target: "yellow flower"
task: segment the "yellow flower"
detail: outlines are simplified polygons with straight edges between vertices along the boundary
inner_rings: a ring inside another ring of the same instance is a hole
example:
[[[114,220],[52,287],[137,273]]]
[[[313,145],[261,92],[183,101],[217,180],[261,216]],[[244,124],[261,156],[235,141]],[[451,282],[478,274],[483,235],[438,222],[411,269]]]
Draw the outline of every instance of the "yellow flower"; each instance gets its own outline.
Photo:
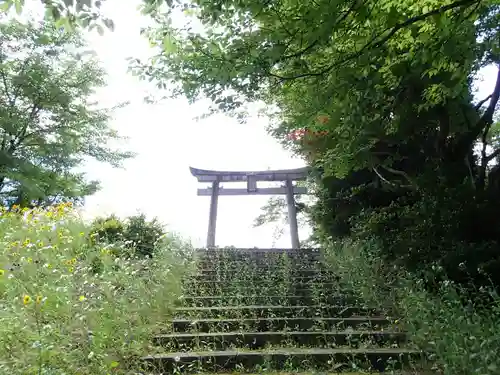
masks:
[[[75,268],[71,267],[67,270],[71,273],[75,270],[73,269]]]
[[[0,276],[3,276],[5,274],[5,270],[1,269],[0,270]]]
[[[79,301],[82,302],[86,300],[86,297],[82,295],[79,297]]]
[[[23,303],[25,306],[29,304],[31,301],[31,297],[29,295],[25,295],[23,298]]]
[[[39,304],[42,302],[43,298],[42,296],[38,295],[36,298],[36,303]]]
[[[80,232],[79,234],[80,236],[84,236],[86,234],[84,232]]]
[[[69,261],[72,263],[69,263],[74,265],[76,262],[77,261],[76,258],[73,258]]]
[[[33,261],[31,257],[28,257],[27,260],[28,263],[31,263]]]

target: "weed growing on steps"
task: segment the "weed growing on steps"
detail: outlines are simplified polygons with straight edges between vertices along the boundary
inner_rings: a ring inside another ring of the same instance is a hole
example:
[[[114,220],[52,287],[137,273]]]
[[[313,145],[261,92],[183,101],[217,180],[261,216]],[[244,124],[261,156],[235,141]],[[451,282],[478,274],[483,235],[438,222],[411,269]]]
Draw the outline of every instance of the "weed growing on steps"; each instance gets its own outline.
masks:
[[[88,236],[89,229],[67,204],[49,209],[17,212],[0,211],[0,373],[14,375],[42,374],[47,375],[75,374],[88,375],[127,374],[129,368],[136,367],[136,359],[146,351],[152,334],[157,332],[169,319],[174,302],[180,293],[180,280],[191,266],[183,254],[183,244],[173,240],[158,249],[153,259],[119,259],[113,253],[125,253],[111,245],[92,244]]]
[[[183,285],[183,303],[176,312],[171,331],[154,338],[155,347],[148,354],[157,354],[158,361],[151,357],[157,372],[172,371],[176,373],[198,370],[226,372],[230,370],[263,372],[278,368],[290,371],[318,369],[333,371],[348,368],[354,370],[373,366],[374,352],[389,353],[397,360],[394,364],[388,363],[387,374],[405,360],[397,356],[404,356],[405,349],[412,349],[404,334],[393,334],[391,322],[379,317],[372,321],[363,310],[349,295],[339,288],[333,273],[324,272],[320,259],[306,259],[281,252],[256,254],[218,249],[199,253],[197,274],[188,276]],[[409,363],[407,368],[421,367],[419,363]],[[327,350],[320,355],[318,349]],[[401,345],[400,355],[396,349]],[[229,351],[240,354],[225,354]]]
[[[327,250],[328,265],[341,277],[342,284],[357,292],[368,303],[387,301],[386,309],[401,318],[395,321],[411,334],[412,341],[422,349],[431,352],[430,358],[436,368],[445,375],[472,374],[495,375],[500,373],[500,297],[492,290],[478,290],[478,293],[487,293],[492,301],[488,308],[470,302],[466,307],[461,301],[463,293],[456,285],[446,280],[442,281],[437,295],[432,295],[423,289],[423,281],[398,269],[388,269],[385,263],[375,255],[376,243],[372,242],[359,243],[348,241],[333,243]]]

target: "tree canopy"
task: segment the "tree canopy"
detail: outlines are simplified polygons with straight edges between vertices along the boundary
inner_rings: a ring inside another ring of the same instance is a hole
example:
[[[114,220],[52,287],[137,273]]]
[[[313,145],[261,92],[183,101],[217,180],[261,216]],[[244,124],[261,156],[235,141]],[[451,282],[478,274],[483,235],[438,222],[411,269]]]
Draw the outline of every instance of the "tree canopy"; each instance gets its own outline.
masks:
[[[64,33],[51,24],[24,24],[14,21],[0,24],[0,192],[3,203],[9,205],[51,204],[63,200],[77,200],[96,191],[98,187],[97,181],[87,181],[84,174],[76,172],[89,158],[119,166],[122,160],[133,155],[128,152],[117,151],[108,146],[109,141],[120,139],[116,131],[108,126],[113,109],[102,108],[92,100],[95,89],[105,84],[105,74],[94,57],[87,49],[78,32]]]
[[[495,0],[424,0],[420,1],[370,0],[283,0],[258,2],[247,0],[225,1],[180,0],[159,6],[151,14],[157,24],[146,32],[151,42],[157,46],[158,54],[148,61],[135,61],[131,69],[141,77],[156,80],[159,87],[167,87],[172,95],[185,95],[192,101],[207,97],[212,100],[214,110],[241,116],[247,103],[258,102],[266,104],[272,122],[271,133],[315,167],[318,200],[312,212],[318,238],[349,235],[378,236],[385,244],[385,256],[416,268],[427,262],[447,262],[449,271],[465,260],[470,261],[470,269],[476,272],[479,264],[490,269],[500,261],[500,239],[497,198],[500,191],[500,169],[494,161],[499,154],[496,111],[500,95],[500,5]],[[481,68],[492,64],[497,67],[493,92],[485,98],[474,99],[473,85]],[[285,136],[297,128],[322,136],[296,140]],[[181,11],[187,21],[179,26]],[[477,220],[488,221],[480,227]],[[469,255],[476,252],[476,261]]]

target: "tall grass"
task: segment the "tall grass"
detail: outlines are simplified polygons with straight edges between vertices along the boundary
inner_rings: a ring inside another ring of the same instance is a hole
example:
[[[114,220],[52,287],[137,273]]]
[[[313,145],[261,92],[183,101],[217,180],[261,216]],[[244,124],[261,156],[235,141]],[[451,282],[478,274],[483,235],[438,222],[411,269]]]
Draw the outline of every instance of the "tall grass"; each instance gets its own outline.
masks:
[[[429,353],[429,364],[435,369],[446,375],[470,374],[495,375],[500,374],[500,297],[492,290],[480,289],[477,293],[488,294],[492,301],[487,307],[471,301],[464,303],[464,292],[456,285],[445,279],[439,283],[437,294],[428,293],[424,287],[424,281],[394,266],[390,267],[378,257],[377,244],[369,241],[361,243],[353,241],[331,243],[327,250],[328,263],[339,275],[346,286],[355,291],[368,303],[385,306],[389,314],[410,333],[412,342]],[[429,272],[440,272],[439,266]]]
[[[121,244],[98,244],[89,237],[89,227],[80,220],[68,204],[49,209],[17,212],[0,211],[0,374],[24,374],[53,375],[72,374],[89,375],[130,373],[131,369],[137,369],[139,356],[146,354],[152,333],[162,328],[167,322],[180,291],[181,276],[190,269],[191,263],[185,253],[186,245],[177,239],[167,238],[158,246],[152,259],[120,258],[114,254],[120,254]]]

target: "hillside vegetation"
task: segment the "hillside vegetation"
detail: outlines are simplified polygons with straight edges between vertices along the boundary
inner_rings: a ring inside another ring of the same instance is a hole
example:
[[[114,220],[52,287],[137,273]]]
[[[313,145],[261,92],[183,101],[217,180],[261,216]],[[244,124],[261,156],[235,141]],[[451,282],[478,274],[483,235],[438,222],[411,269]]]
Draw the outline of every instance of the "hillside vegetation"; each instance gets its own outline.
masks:
[[[83,223],[68,203],[46,209],[1,211],[0,219],[0,373],[17,375],[36,374],[124,374],[138,367],[138,359],[147,350],[152,334],[165,326],[180,292],[181,276],[191,268],[189,245],[169,235],[159,239],[152,250],[154,257],[145,257],[123,241],[96,241],[96,226]]]

